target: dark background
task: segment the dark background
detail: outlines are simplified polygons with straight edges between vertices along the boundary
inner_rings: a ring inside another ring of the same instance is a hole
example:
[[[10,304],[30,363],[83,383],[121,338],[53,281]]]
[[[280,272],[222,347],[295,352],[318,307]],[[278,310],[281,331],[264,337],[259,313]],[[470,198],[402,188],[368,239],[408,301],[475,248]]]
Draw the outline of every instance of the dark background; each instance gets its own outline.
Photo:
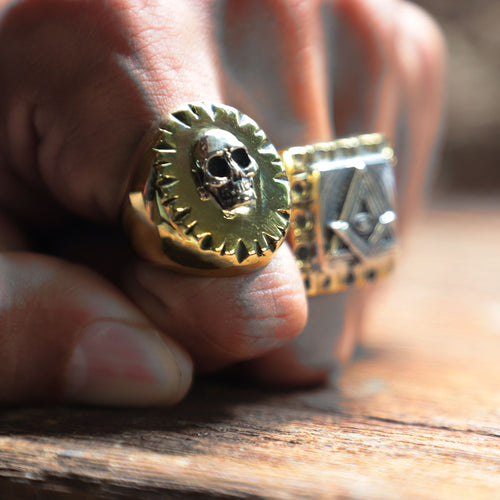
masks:
[[[473,193],[489,196],[500,192],[500,0],[417,0],[416,3],[422,6],[436,18],[444,31],[448,46],[449,60],[447,75],[447,107],[440,164],[435,187],[436,193]]]

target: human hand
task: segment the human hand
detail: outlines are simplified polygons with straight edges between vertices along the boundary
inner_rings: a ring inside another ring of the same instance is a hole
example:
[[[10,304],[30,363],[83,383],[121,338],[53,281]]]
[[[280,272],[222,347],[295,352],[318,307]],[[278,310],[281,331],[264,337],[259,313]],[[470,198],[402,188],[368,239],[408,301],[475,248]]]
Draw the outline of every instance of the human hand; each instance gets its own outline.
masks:
[[[401,215],[406,221],[421,197],[425,174],[439,121],[443,50],[441,37],[432,22],[415,7],[397,0],[340,0],[334,3],[270,1],[266,2],[140,1],[125,0],[81,2],[23,0],[3,3],[0,25],[0,48],[2,129],[0,136],[0,272],[3,287],[0,303],[1,381],[0,398],[3,402],[64,399],[97,404],[153,405],[174,403],[185,395],[192,377],[192,359],[197,372],[213,371],[238,362],[247,375],[268,383],[305,384],[324,380],[330,367],[313,359],[322,348],[307,330],[302,342],[286,346],[305,326],[307,307],[302,281],[289,248],[284,244],[267,267],[250,275],[226,278],[183,276],[147,263],[130,253],[119,227],[120,212],[132,178],[138,145],[156,118],[182,104],[201,100],[231,104],[255,118],[278,148],[332,139],[332,104],[338,135],[362,131],[383,131],[391,138],[400,135],[407,148],[400,162]],[[354,337],[344,329],[344,298],[329,296],[337,329],[321,337]],[[345,357],[353,344],[349,339],[340,357]]]

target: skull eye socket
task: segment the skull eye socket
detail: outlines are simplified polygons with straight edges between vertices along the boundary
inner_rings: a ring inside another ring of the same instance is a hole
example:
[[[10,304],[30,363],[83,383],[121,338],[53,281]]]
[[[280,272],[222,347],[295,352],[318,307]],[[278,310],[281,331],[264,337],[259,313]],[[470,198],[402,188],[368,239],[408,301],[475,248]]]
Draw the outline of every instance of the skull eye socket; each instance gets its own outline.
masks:
[[[231,172],[230,167],[226,161],[223,156],[213,156],[208,162],[208,171],[212,176],[217,177],[223,178],[225,177],[229,177]]]
[[[251,161],[249,156],[244,148],[238,148],[231,152],[232,159],[240,166],[243,167],[247,167],[250,165]]]

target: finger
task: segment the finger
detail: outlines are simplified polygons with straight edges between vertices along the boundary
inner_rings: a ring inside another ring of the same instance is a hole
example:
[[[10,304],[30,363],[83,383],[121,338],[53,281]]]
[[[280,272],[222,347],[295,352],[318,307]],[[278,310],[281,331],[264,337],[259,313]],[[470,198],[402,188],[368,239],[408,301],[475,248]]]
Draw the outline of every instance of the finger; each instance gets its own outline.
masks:
[[[0,177],[0,198],[8,201],[9,209],[44,226],[61,210],[55,205],[50,214],[38,211],[46,206],[41,200],[56,199],[67,211],[99,221],[116,220],[135,166],[134,158],[143,137],[157,117],[182,103],[201,100],[221,101],[208,41],[208,4],[167,1],[142,9],[137,1],[117,0],[113,2],[52,0],[42,4],[25,0],[11,4],[2,17],[0,25],[0,66],[3,74],[0,107],[5,118],[1,123],[0,148],[7,162],[1,173],[9,182]],[[189,27],[183,22],[189,18]]]
[[[381,130],[389,137],[393,137],[398,161],[395,172],[397,185],[399,233],[402,237],[423,202],[425,188],[428,184],[436,150],[440,137],[439,131],[442,119],[445,48],[443,37],[436,23],[426,12],[409,2],[401,1],[393,5],[393,43],[385,73],[386,77],[380,92],[380,106],[375,121],[377,130]],[[371,290],[369,289],[356,294],[348,303],[349,331],[354,333],[342,336],[337,348],[337,353],[340,359],[348,359],[356,343],[363,334],[363,322]]]
[[[80,224],[75,226],[73,232],[62,235],[55,241],[52,249],[56,249],[60,257],[85,264],[123,287],[134,303],[164,332],[175,339],[188,350],[193,357],[198,371],[212,370],[236,361],[253,357],[285,343],[299,334],[306,322],[307,306],[302,281],[293,256],[286,245],[278,249],[269,266],[259,272],[230,278],[212,278],[183,275],[146,263],[132,254],[123,251],[127,245],[122,235],[112,232],[106,227],[100,230],[94,226]]]
[[[185,396],[190,384],[193,369],[188,355],[172,340],[162,337],[137,309],[116,290],[96,275],[85,269],[56,259],[28,253],[4,253],[0,258],[1,293],[0,298],[0,371],[0,401],[7,402],[67,400],[89,404],[140,406],[173,404]]]
[[[227,2],[221,14],[221,34],[218,48],[224,70],[222,78],[223,89],[230,102],[252,114],[262,124],[271,140],[279,148],[332,139],[332,128],[326,66],[322,42],[323,26],[318,2],[293,2],[285,0],[266,1],[266,9],[258,2],[248,0],[240,2]],[[303,368],[303,363],[298,361],[298,356],[313,349],[311,338],[302,333],[295,343],[301,343],[302,348],[279,350],[263,359],[240,367],[242,371],[247,367],[246,375],[268,382],[296,384],[309,380],[308,370]]]
[[[318,4],[310,3],[306,16],[291,2],[281,2],[292,21],[304,20],[293,30],[286,30],[304,42],[274,44],[275,47],[289,49],[287,55],[280,58],[289,63],[281,92],[293,103],[298,102],[309,110],[300,115],[304,125],[301,135],[282,125],[280,133],[290,133],[287,144],[301,144],[331,139],[333,129],[341,135],[371,131],[377,119],[378,104],[386,74],[385,68],[392,53],[393,31],[391,22],[386,21],[392,0],[377,3],[377,8],[360,1],[327,2],[320,9]],[[310,385],[324,382],[336,365],[335,361],[351,352],[354,339],[354,329],[350,327],[347,306],[351,293],[345,292],[334,296],[309,298],[309,321],[301,335],[290,344],[259,359],[240,366],[241,371],[257,380],[284,386]],[[272,104],[278,96],[269,96],[268,114],[280,111]],[[271,123],[269,133],[271,137],[278,125]],[[322,126],[326,118],[332,127]],[[318,62],[318,54],[324,55],[322,62]],[[302,50],[296,52],[296,46],[301,43]],[[300,82],[294,86],[289,81]],[[258,60],[266,55],[260,53]],[[267,50],[276,53],[279,49]],[[264,32],[260,38],[267,37]]]
[[[277,250],[270,265],[259,272],[232,278],[211,278],[183,275],[146,263],[132,254],[123,252],[126,243],[122,235],[110,231],[107,227],[100,230],[94,226],[82,224],[74,226],[74,232],[63,235],[54,244],[59,256],[85,264],[123,287],[129,296],[156,325],[161,330],[175,339],[188,350],[193,357],[198,371],[212,370],[243,359],[247,359],[283,344],[300,333],[307,317],[307,306],[302,281],[294,259],[288,247],[284,246]]]
[[[55,197],[65,210],[103,222],[115,220],[130,182],[134,154],[139,150],[138,145],[153,119],[166,110],[171,110],[181,103],[203,100],[221,101],[212,50],[214,35],[208,3],[165,1],[141,10],[132,2],[68,2],[53,0],[48,9],[40,9],[35,2],[21,2],[9,12],[4,21],[3,39],[16,50],[1,53],[1,63],[9,68],[22,53],[34,54],[28,75],[17,65],[7,84],[6,103],[10,136],[9,153],[18,184],[10,189],[9,209],[22,214],[29,223],[44,227],[57,216],[44,214],[39,220],[35,209],[44,195]],[[228,358],[224,351],[235,349],[231,358],[246,358],[256,351],[257,336],[269,337],[274,347],[277,338],[293,337],[303,324],[305,312],[303,285],[296,275],[282,268],[290,259],[276,258],[275,275],[291,276],[286,287],[279,278],[270,278],[266,284],[269,301],[262,300],[264,282],[251,276],[242,277],[237,282],[238,293],[233,293],[242,302],[240,315],[230,308],[221,312],[221,307],[206,308],[203,313],[204,324],[221,324],[221,317],[227,321],[209,341],[221,343],[222,355],[206,365],[225,364]],[[159,287],[179,282],[182,300],[177,300],[178,316],[186,323],[191,320],[192,306],[189,296],[197,285],[186,278],[165,272],[165,283],[153,283],[162,279],[162,272],[150,280],[144,280],[140,289],[143,297],[134,296],[134,300],[167,332],[185,330],[180,319],[173,329],[163,319],[167,317],[169,302],[154,310],[151,305]],[[211,303],[214,291],[225,291],[218,287],[200,287],[199,303]],[[228,326],[232,320],[232,315],[236,316],[236,340],[244,333],[250,340],[235,347]],[[19,82],[24,82],[22,96],[43,96],[42,100],[32,102],[18,95]],[[185,346],[196,344],[189,333],[178,338]],[[86,33],[92,25],[92,36],[80,42],[74,33]],[[35,158],[25,158],[23,146],[36,150]],[[33,132],[16,135],[19,122]],[[48,75],[46,79],[30,77],[32,73]],[[44,186],[41,193],[32,193],[38,185]],[[279,318],[272,323],[271,317],[276,310]],[[61,206],[54,206],[54,212],[61,211]],[[226,295],[229,304],[235,298]],[[27,36],[18,40],[19,32]],[[266,341],[258,349],[265,349]]]
[[[353,135],[363,132],[385,132],[390,138],[398,102],[393,64],[394,54],[395,17],[394,12],[399,0],[380,0],[376,2],[368,2],[364,0],[338,0],[330,3],[324,11],[325,17],[324,25],[327,48],[326,54],[329,72],[329,87],[333,104],[332,115],[336,133],[342,137]]]
[[[444,38],[438,26],[428,14],[412,3],[404,1],[399,6],[399,22],[397,28],[397,47],[395,61],[397,68],[400,102],[397,131],[395,135],[398,160],[397,175],[401,217],[401,228],[403,232],[419,210],[425,197],[425,189],[429,187],[430,171],[435,165],[442,124],[444,96],[444,77],[446,54]]]
[[[249,275],[232,277],[212,278],[180,275],[152,265],[139,262],[127,274],[125,288],[130,296],[158,327],[184,346],[193,358],[198,371],[211,371],[235,362],[252,358],[288,342],[299,334],[304,326],[307,314],[307,306],[302,281],[292,254],[287,246],[283,244],[267,267]]]
[[[399,19],[399,0],[381,0],[375,3],[365,0],[341,0],[333,5],[331,11],[334,31],[337,35],[330,56],[333,60],[333,77],[330,81],[333,93],[334,117],[337,132],[342,136],[347,136],[362,132],[377,132],[385,134],[390,139],[394,138],[398,113],[402,103],[399,85],[399,69],[397,65],[397,38]],[[324,349],[329,351],[337,362],[337,368],[350,359],[361,337],[365,311],[369,296],[373,288],[338,294],[337,300],[344,302],[342,319],[335,317],[337,323],[333,323],[332,310],[321,304],[321,299],[315,297],[310,300],[316,303],[316,327],[327,333],[324,337]],[[327,370],[317,370],[317,378],[322,372],[324,382],[328,379]],[[309,362],[319,361],[317,354]]]
[[[229,102],[253,116],[266,131],[270,139],[278,149],[330,139],[332,134],[330,119],[325,63],[323,57],[321,16],[316,2],[298,2],[287,0],[269,0],[262,2],[243,0],[236,2],[225,2],[218,13],[220,35],[218,39],[218,50],[222,68],[221,81],[223,92]]]
[[[378,130],[393,137],[399,109],[410,105],[414,113],[418,113],[417,99],[423,94],[418,88],[422,78],[432,79],[426,85],[426,91],[433,90],[427,116],[418,120],[421,131],[427,138],[427,142],[419,141],[425,156],[432,149],[436,126],[440,116],[439,93],[441,82],[442,46],[436,38],[436,28],[428,18],[415,23],[420,31],[419,39],[414,39],[411,29],[408,34],[405,29],[415,12],[408,18],[395,7],[407,9],[407,5],[390,0],[375,3],[363,0],[346,1],[332,3],[330,25],[334,34],[335,49],[330,52],[331,84],[334,93],[335,129],[342,134]],[[360,333],[366,294],[358,292],[353,294],[342,293],[329,297],[312,297],[309,301],[310,318],[304,332],[290,345],[241,368],[260,380],[268,380],[280,385],[307,385],[326,381],[333,368],[332,360],[345,361],[350,357]],[[421,192],[427,162],[417,163],[417,154],[408,157],[408,165],[399,166],[414,179],[413,192]],[[426,56],[413,58],[414,64],[410,71],[402,71],[401,64],[408,64],[408,59],[401,60],[401,52],[396,49],[408,42],[414,51]],[[419,43],[429,30],[431,43],[427,41],[423,50]],[[423,132],[427,122],[434,134]],[[412,129],[408,136],[418,135],[418,129]]]
[[[348,293],[338,294],[334,297],[327,295],[308,298],[308,318],[307,323],[301,334],[286,346],[279,348],[256,359],[236,365],[232,370],[233,374],[254,380],[260,383],[285,388],[307,387],[325,383],[332,374],[338,371],[340,364],[337,350],[342,340],[340,336],[346,332],[346,312]]]

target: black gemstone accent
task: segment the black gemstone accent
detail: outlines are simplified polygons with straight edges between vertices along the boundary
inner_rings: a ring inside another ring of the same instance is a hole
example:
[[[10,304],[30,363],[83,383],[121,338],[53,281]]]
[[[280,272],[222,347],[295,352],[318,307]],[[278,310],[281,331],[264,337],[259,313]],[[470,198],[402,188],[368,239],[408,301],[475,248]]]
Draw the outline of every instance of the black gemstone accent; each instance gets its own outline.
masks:
[[[373,281],[377,278],[378,272],[377,274],[377,270],[373,269],[369,269],[371,270],[366,271],[364,275],[365,279],[368,281]]]
[[[309,257],[309,250],[306,245],[301,245],[296,249],[295,253],[297,258],[302,261],[306,261]]]
[[[311,286],[311,284],[309,276],[308,276],[304,278],[304,286],[306,290],[310,290]]]
[[[296,216],[295,221],[296,226],[300,229],[302,229],[306,227],[307,221],[306,217],[302,214],[300,214]]]
[[[299,181],[300,182],[297,182],[293,183],[292,189],[300,196],[304,193],[305,189],[304,183]]]
[[[354,272],[351,271],[344,277],[343,282],[347,285],[353,285],[356,281],[356,276]]]

